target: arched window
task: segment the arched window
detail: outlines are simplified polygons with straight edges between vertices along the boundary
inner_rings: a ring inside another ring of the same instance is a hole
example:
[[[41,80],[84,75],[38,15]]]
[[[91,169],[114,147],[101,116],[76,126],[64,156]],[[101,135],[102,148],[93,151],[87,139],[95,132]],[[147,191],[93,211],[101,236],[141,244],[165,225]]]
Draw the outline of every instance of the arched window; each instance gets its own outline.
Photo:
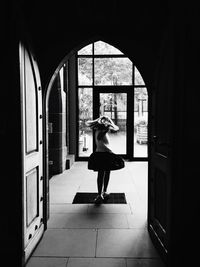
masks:
[[[104,114],[110,116],[120,128],[120,132],[111,135],[111,144],[114,152],[122,155],[128,158],[147,158],[147,137],[148,115],[148,97],[146,87],[143,78],[136,67],[131,60],[118,49],[111,45],[102,41],[97,41],[84,47],[77,52],[77,87],[78,93],[79,127],[79,138],[78,157],[88,157],[94,148],[92,131],[85,125],[86,121],[97,117]]]

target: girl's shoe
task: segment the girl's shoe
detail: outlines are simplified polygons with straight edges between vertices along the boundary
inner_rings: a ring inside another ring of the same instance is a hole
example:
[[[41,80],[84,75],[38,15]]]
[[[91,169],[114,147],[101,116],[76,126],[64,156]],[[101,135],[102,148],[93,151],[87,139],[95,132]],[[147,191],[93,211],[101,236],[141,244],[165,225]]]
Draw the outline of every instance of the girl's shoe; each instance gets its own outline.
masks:
[[[101,204],[103,201],[103,199],[101,195],[99,195],[94,199],[94,203],[97,205]]]
[[[106,193],[105,191],[102,195],[102,196],[104,200],[105,201],[109,199],[110,195],[111,194]]]

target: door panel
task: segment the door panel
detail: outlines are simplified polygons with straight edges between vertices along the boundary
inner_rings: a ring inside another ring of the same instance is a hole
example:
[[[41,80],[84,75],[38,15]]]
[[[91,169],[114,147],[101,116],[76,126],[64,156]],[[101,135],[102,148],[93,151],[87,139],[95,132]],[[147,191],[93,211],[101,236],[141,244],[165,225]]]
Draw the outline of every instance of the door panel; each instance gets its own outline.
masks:
[[[151,185],[149,195],[150,196],[149,201],[149,223],[150,231],[152,235],[156,245],[165,259],[166,255],[167,257],[168,247],[169,223],[169,216],[170,200],[169,196],[170,188],[168,163],[168,159],[161,154],[157,154],[152,160],[154,165],[153,166],[151,161],[151,174],[150,179]]]
[[[172,158],[171,144],[173,127],[173,106],[174,102],[173,93],[173,74],[172,53],[170,45],[168,45],[163,53],[157,75],[157,82],[155,90],[152,91],[151,96],[151,124],[149,158],[149,191],[148,202],[149,206],[148,213],[148,228],[153,242],[162,256],[167,261],[169,250],[170,226],[171,202]]]
[[[22,146],[23,156],[22,154],[23,162],[22,166],[23,172],[23,207],[24,212],[23,219],[23,233],[24,261],[26,261],[40,239],[44,231],[43,210],[43,185],[42,138],[42,103],[41,88],[38,69],[36,67],[37,64],[34,59],[30,51],[21,44],[20,47],[20,68],[21,86],[22,132]]]
[[[26,176],[26,196],[27,200],[26,207],[26,212],[27,216],[26,221],[27,226],[29,226],[33,220],[37,217],[39,211],[38,210],[37,200],[38,198],[38,176],[38,168],[34,168],[34,169],[27,173]]]

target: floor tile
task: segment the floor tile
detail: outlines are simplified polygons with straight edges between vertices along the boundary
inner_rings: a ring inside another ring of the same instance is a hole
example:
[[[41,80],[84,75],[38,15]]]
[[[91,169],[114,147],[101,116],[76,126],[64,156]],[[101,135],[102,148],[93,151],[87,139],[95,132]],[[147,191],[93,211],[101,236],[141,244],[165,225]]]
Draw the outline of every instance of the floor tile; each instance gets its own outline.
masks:
[[[68,259],[69,258],[61,258],[45,257],[31,257],[31,258],[26,265],[26,267],[66,267],[66,266]]]
[[[121,193],[125,193],[132,192],[133,189],[132,188],[130,185],[131,184],[112,184],[114,185],[110,185],[108,190],[110,194],[111,193],[115,193],[116,192]]]
[[[76,192],[97,192],[97,173],[91,171],[87,169],[87,162],[74,162],[73,166],[61,174],[52,177],[50,181],[50,219],[48,222],[48,228],[30,260],[27,267],[61,267],[65,266],[70,267],[143,267],[163,267],[158,259],[158,255],[153,246],[146,229],[147,201],[147,168],[148,164],[144,162],[127,162],[124,169],[112,172],[108,188],[108,192],[112,193],[121,192],[126,194],[127,204],[103,204],[98,207],[92,204],[71,204]]]
[[[67,267],[126,267],[126,263],[125,259],[116,259],[108,258],[110,259],[104,258],[70,258],[68,262]]]
[[[82,184],[84,185],[80,185],[78,188],[77,192],[94,192],[94,193],[98,192],[97,189],[96,183],[95,185]]]
[[[71,204],[74,198],[75,194],[74,192],[74,194],[70,193],[70,194],[66,192],[61,193],[61,192],[59,193],[50,193],[50,203],[54,204],[57,203],[61,203],[59,204],[65,203],[69,203]]]
[[[36,249],[33,255],[36,256],[50,256],[67,257],[71,256],[72,257],[94,257],[95,253],[96,237],[96,231],[92,229],[55,229],[48,229],[45,233],[43,238]]]
[[[89,204],[91,205],[88,206],[88,212],[91,213],[114,213],[127,214],[131,214],[131,209],[129,204],[103,204],[98,206]]]
[[[57,187],[55,186],[60,187],[67,187],[65,188],[69,187],[78,186],[80,185],[80,180],[77,176],[77,180],[76,178],[71,176],[71,175],[66,174],[65,176],[59,177],[58,177],[52,181],[50,180],[51,185]]]
[[[48,228],[88,228],[92,229],[101,228],[128,228],[127,217],[123,214],[118,214],[96,213],[90,213],[80,214],[76,213],[66,214],[61,213],[59,214],[52,214],[48,223]]]
[[[163,262],[159,259],[127,259],[127,267],[164,267],[164,266]]]
[[[58,195],[60,194],[64,194],[62,195],[69,193],[73,194],[77,192],[79,185],[77,184],[68,185],[64,186],[59,184],[58,185],[56,184],[52,186],[50,186],[50,194]]]
[[[140,213],[134,213],[131,215],[127,214],[127,216],[128,224],[129,228],[147,228],[147,219],[146,214]]]
[[[73,205],[75,204],[51,204],[50,207],[50,212],[53,213],[87,213],[88,209],[88,204],[79,204]]]
[[[128,201],[133,201],[134,203],[138,201],[139,201],[139,197],[138,193],[134,187],[133,187],[131,192],[126,192],[126,197]]]
[[[147,230],[141,229],[99,229],[98,232],[97,247],[97,251],[96,253],[97,257],[141,257],[139,258],[146,257],[158,257],[158,254],[153,246],[148,234]]]

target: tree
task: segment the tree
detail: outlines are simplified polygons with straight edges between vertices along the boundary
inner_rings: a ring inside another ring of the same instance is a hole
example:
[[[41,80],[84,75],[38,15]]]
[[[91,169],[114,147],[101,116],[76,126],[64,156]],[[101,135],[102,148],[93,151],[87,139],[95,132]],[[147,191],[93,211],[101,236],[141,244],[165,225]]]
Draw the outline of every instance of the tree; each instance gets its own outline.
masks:
[[[80,125],[80,129],[82,132],[85,128],[85,123],[87,120],[91,120],[93,115],[92,114],[92,97],[91,88],[79,88],[79,113]]]

